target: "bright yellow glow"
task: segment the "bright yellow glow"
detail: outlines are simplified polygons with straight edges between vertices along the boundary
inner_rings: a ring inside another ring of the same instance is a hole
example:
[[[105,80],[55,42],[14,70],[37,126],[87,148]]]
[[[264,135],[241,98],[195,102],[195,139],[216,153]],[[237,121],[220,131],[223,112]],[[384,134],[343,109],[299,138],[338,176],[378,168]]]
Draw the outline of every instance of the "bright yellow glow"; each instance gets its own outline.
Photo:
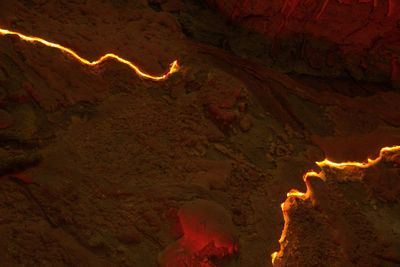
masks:
[[[318,177],[323,180],[324,180],[324,175],[322,173],[318,173],[314,171],[309,171],[303,176],[303,180],[306,181],[308,177]]]
[[[383,156],[383,154],[387,152],[391,152],[400,151],[400,146],[394,146],[390,147],[385,147],[380,150],[379,156],[375,159],[367,159],[367,162],[346,162],[336,163],[326,159],[320,162],[316,162],[317,165],[322,168],[323,167],[329,167],[339,169],[343,169],[349,167],[367,168],[375,164],[381,160]]]
[[[301,198],[305,197],[306,193],[301,192],[296,190],[293,190],[287,193],[287,197],[296,197]]]
[[[271,254],[272,262],[273,265],[277,256],[278,252],[275,252]]]
[[[136,65],[128,60],[122,58],[117,55],[112,53],[108,53],[104,55],[98,59],[94,61],[90,61],[82,57],[75,52],[71,49],[56,43],[50,42],[41,38],[29,36],[22,34],[21,33],[0,28],[0,35],[11,35],[16,36],[25,41],[35,43],[39,43],[49,47],[55,48],[71,56],[76,59],[81,63],[85,65],[91,66],[95,66],[100,64],[106,60],[113,59],[128,66],[133,70],[141,77],[155,81],[165,80],[172,74],[179,70],[179,65],[177,60],[173,61],[170,65],[169,71],[160,76],[154,76],[143,71]]]
[[[384,153],[391,152],[396,152],[400,151],[400,146],[394,146],[390,147],[385,147],[380,150],[379,156],[375,159],[370,159],[368,158],[367,162],[349,162],[337,163],[330,161],[326,159],[320,162],[315,162],[320,168],[327,167],[339,169],[344,169],[348,167],[367,168],[377,163],[382,160]],[[309,171],[302,177],[307,186],[307,192],[305,193],[299,191],[295,189],[293,189],[287,193],[287,198],[292,197],[298,198],[304,200],[310,199],[311,190],[308,185],[308,177],[317,177],[325,181],[325,175],[323,170],[319,173],[313,171]],[[281,207],[285,224],[278,242],[280,243],[280,251],[271,254],[273,266],[278,255],[281,257],[283,254],[284,246],[283,242],[285,241],[288,228],[289,224],[289,217],[287,212],[290,207],[286,207],[285,202],[281,204]]]

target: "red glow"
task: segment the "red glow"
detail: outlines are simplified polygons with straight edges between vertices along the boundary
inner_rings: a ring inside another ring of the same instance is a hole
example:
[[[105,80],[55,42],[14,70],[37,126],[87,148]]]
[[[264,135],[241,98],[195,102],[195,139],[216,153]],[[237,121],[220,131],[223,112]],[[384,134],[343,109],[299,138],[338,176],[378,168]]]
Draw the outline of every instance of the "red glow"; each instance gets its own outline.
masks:
[[[396,2],[395,1],[397,0],[388,0],[387,15],[390,16],[394,16],[396,6]]]
[[[16,174],[9,175],[9,177],[25,184],[32,184],[33,182],[34,181],[30,177],[25,174],[21,173],[14,173]]]
[[[287,17],[289,17],[294,11],[300,3],[302,1],[298,0],[285,0],[285,1],[282,7],[281,12],[283,14]]]
[[[213,202],[204,200],[199,200],[185,205],[179,210],[178,215],[182,229],[183,235],[178,241],[166,248],[161,257],[160,262],[162,266],[175,267],[195,267],[199,266],[210,267],[214,266],[209,260],[210,257],[222,258],[237,252],[238,248],[234,236],[234,228],[229,215],[223,207]]]

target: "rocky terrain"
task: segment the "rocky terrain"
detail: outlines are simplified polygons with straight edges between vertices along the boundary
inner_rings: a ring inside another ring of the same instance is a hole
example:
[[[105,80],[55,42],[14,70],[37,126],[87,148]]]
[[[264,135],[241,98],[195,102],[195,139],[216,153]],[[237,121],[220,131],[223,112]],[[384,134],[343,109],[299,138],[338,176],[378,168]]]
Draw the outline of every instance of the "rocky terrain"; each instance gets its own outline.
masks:
[[[400,93],[388,72],[383,72],[375,78],[365,72],[359,80],[345,75],[323,75],[319,72],[295,71],[290,56],[277,65],[267,63],[265,45],[269,40],[262,32],[230,23],[203,2],[184,0],[148,1],[144,0],[0,1],[0,27],[61,44],[72,49],[87,59],[94,60],[110,52],[134,62],[148,73],[161,76],[175,59],[182,67],[165,81],[153,81],[140,77],[127,66],[111,60],[95,67],[84,66],[70,56],[56,49],[23,41],[14,36],[0,36],[0,266],[56,266],[225,267],[242,266],[249,267],[272,266],[271,254],[276,251],[274,266],[398,266],[400,262],[400,208],[399,151],[385,152],[378,163],[364,168],[336,168],[320,167],[314,163],[327,158],[335,162],[365,160],[378,157],[381,148],[400,144]],[[309,170],[322,171],[326,181],[311,176],[307,184],[303,182],[302,176]],[[285,195],[293,189],[308,193],[299,197]],[[273,55],[282,56],[278,49]]]
[[[255,0],[240,1],[220,0],[206,0],[223,13],[229,19],[263,35],[266,39],[260,45],[264,47],[264,53],[258,57],[261,62],[285,72],[293,72],[326,77],[334,77],[349,76],[356,81],[374,81],[385,82],[390,81],[393,86],[400,87],[400,22],[399,18],[400,10],[400,3],[396,0],[277,0],[273,1]],[[239,49],[244,53],[255,53],[250,49]]]

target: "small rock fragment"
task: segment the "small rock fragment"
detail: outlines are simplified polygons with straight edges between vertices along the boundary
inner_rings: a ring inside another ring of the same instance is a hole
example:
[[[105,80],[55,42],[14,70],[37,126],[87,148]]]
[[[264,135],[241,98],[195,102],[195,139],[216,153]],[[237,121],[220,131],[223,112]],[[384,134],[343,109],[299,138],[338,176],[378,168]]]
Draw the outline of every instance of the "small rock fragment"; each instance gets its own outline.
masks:
[[[244,132],[248,132],[251,128],[252,126],[252,122],[249,116],[246,116],[244,117],[240,120],[239,125],[240,129]]]

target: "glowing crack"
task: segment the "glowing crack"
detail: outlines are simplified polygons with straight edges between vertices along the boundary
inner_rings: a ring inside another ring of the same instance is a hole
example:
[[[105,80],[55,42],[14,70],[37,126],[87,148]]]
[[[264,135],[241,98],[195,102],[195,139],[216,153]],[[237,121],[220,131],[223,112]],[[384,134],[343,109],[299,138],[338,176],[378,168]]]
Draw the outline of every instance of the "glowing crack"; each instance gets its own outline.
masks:
[[[89,66],[96,66],[108,60],[113,59],[119,62],[128,66],[138,75],[143,78],[155,81],[165,80],[172,74],[179,70],[179,65],[177,60],[173,61],[170,65],[169,70],[162,75],[158,76],[155,76],[145,72],[136,65],[130,61],[126,59],[122,58],[117,55],[112,53],[108,53],[102,56],[98,59],[94,61],[87,60],[79,55],[71,49],[56,43],[54,43],[38,37],[28,36],[21,33],[1,28],[0,29],[0,35],[3,36],[10,35],[19,37],[22,40],[33,43],[39,43],[48,47],[55,48],[66,54],[70,55],[77,60],[82,64]]]
[[[318,178],[324,181],[326,180],[324,169],[326,168],[337,169],[341,170],[351,168],[359,168],[363,169],[368,168],[376,164],[381,161],[385,154],[389,152],[400,152],[400,146],[394,146],[390,147],[385,147],[381,149],[378,157],[374,159],[370,159],[368,158],[367,162],[346,162],[336,163],[326,159],[322,161],[315,163],[323,170],[318,173],[314,171],[310,171],[306,173],[303,177],[305,183],[307,188],[307,192],[301,192],[295,189],[293,189],[287,193],[287,198],[296,198],[304,200],[308,199],[312,193],[311,188],[309,184],[309,178],[314,177]],[[286,201],[281,204],[284,221],[284,226],[279,242],[281,247],[280,251],[274,252],[271,255],[273,266],[277,257],[283,257],[283,243],[286,238],[286,233],[289,225],[288,224],[289,220],[287,212],[289,208],[285,206]]]

